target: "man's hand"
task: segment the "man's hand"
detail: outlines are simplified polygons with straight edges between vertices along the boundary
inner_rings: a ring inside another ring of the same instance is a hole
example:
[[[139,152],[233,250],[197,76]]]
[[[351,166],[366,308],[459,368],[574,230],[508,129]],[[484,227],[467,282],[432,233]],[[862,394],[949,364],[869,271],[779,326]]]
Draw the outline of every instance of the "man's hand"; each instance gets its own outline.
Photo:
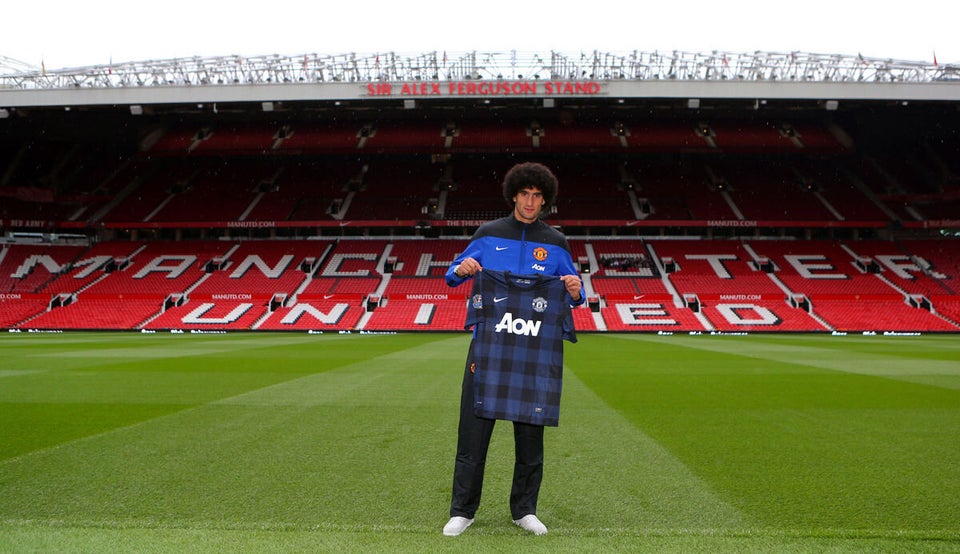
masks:
[[[461,262],[454,270],[455,275],[461,279],[465,279],[471,277],[482,270],[480,263],[472,257],[468,257]]]
[[[581,293],[582,283],[579,277],[575,275],[564,275],[559,278],[564,282],[567,291],[574,301],[579,301],[581,298]]]

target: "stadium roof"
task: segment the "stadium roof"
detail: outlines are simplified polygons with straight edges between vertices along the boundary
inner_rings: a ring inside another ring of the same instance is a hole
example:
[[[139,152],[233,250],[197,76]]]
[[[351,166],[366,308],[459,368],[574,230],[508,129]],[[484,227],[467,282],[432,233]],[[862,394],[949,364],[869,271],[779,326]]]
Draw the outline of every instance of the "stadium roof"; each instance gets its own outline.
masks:
[[[272,102],[397,100],[412,106],[410,100],[534,98],[538,99],[585,98],[618,100],[646,98],[812,100],[826,103],[830,110],[843,100],[960,101],[960,66],[850,56],[801,53],[688,53],[684,52],[578,53],[451,53],[436,51],[413,56],[393,53],[285,56],[184,58],[50,70],[35,68],[28,70],[11,63],[0,66],[18,70],[0,77],[0,117],[10,116],[7,110],[26,107],[105,106],[248,102],[264,103],[264,108]]]

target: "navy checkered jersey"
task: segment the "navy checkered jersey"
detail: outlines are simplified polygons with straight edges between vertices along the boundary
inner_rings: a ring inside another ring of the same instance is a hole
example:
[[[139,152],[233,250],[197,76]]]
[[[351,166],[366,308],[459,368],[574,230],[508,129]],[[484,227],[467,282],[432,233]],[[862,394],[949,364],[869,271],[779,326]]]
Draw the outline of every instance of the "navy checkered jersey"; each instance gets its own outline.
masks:
[[[470,359],[471,369],[474,373],[474,412],[479,417],[508,420],[547,426],[558,426],[562,380],[563,358],[563,340],[577,342],[568,294],[563,281],[559,277],[540,275],[521,275],[508,272],[484,269],[475,276],[465,327],[474,327],[474,339],[471,344]]]

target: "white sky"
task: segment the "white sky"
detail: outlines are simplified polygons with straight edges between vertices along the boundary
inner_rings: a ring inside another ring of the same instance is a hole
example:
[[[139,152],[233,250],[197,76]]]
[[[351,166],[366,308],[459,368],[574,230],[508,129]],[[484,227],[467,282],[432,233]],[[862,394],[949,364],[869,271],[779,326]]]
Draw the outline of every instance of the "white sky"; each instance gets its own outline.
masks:
[[[72,0],[9,0],[0,11],[0,55],[37,66],[43,61],[47,69],[192,56],[332,54],[386,52],[417,54],[433,51],[526,52],[606,52],[655,51],[800,52],[856,55],[914,61],[960,64],[960,0],[864,1],[840,0],[626,0],[550,1],[526,0],[340,0],[233,2],[198,0]]]

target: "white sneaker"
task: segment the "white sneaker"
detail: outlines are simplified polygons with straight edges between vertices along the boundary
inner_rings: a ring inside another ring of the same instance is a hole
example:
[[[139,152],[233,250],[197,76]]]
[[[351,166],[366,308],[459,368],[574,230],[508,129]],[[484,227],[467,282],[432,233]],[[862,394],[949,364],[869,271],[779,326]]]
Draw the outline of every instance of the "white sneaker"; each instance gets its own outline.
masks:
[[[540,521],[536,515],[532,514],[529,514],[518,520],[514,520],[514,523],[527,531],[531,532],[535,535],[543,535],[547,533],[547,527]]]
[[[455,516],[450,518],[450,519],[443,529],[443,535],[448,536],[458,536],[470,526],[474,521],[474,519],[460,516]]]

